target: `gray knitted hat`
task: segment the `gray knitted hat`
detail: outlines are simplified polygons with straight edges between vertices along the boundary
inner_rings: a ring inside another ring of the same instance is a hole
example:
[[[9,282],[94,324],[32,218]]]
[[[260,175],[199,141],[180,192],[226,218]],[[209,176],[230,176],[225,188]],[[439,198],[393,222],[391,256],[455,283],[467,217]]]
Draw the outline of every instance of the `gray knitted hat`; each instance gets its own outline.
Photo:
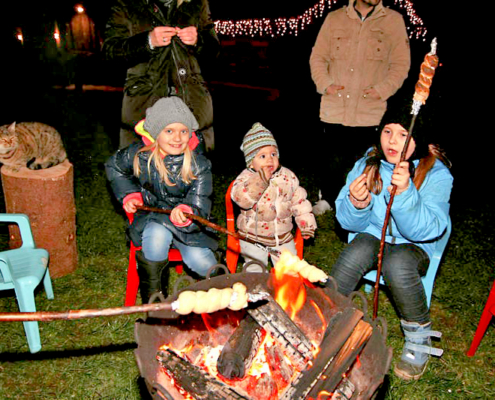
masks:
[[[156,140],[158,136],[167,125],[174,123],[181,123],[188,128],[190,137],[192,136],[192,132],[198,129],[198,122],[186,104],[178,97],[166,97],[160,99],[151,107],[146,110],[146,118],[143,126],[146,131]]]
[[[260,148],[267,146],[273,146],[277,148],[277,156],[278,154],[278,147],[276,142],[271,132],[259,123],[255,123],[249,131],[245,134],[241,148],[244,153],[246,164],[249,167],[253,159],[257,153]]]

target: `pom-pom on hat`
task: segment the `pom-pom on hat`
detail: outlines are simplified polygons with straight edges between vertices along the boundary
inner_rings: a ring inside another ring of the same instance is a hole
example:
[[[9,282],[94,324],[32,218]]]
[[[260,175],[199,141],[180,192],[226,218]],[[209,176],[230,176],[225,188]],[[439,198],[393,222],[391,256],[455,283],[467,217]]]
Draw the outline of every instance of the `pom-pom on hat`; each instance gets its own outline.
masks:
[[[165,127],[173,123],[181,123],[189,129],[189,136],[192,137],[192,132],[198,129],[198,123],[193,114],[184,102],[179,97],[173,96],[175,97],[165,97],[160,99],[151,107],[146,110],[146,116],[143,127],[155,140]]]
[[[240,149],[244,152],[247,167],[250,166],[253,159],[257,153],[260,148],[267,146],[273,146],[277,148],[277,156],[278,154],[278,147],[276,142],[271,132],[262,125],[257,122],[252,127],[245,135]]]

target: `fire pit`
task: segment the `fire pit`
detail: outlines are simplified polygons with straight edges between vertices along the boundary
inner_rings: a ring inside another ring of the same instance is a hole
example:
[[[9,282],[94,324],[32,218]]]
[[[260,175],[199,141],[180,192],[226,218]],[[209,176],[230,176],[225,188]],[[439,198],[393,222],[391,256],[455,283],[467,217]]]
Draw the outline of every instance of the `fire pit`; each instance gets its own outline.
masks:
[[[172,311],[150,312],[145,320],[137,320],[135,327],[135,337],[138,345],[136,357],[141,374],[153,399],[253,399],[260,400],[291,399],[368,399],[376,392],[390,366],[392,350],[385,345],[386,328],[384,322],[370,321],[349,297],[341,296],[334,287],[317,287],[299,278],[290,277],[285,291],[275,284],[273,274],[263,273],[238,273],[218,276],[195,283],[182,290],[207,291],[212,288],[223,289],[239,282],[245,285],[249,293],[267,292],[270,296],[265,300],[252,303],[243,311],[222,310],[211,314],[179,315]],[[169,297],[166,301],[176,301],[180,291]]]

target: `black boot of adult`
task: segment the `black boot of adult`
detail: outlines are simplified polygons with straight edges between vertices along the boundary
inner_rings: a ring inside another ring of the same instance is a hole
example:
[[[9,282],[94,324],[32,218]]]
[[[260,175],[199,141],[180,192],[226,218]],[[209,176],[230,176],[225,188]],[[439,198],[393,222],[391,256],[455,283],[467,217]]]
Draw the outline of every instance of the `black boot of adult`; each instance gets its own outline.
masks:
[[[163,292],[162,283],[162,275],[165,270],[167,270],[167,285],[165,288],[165,292],[168,289],[168,260],[158,261],[151,261],[146,259],[141,251],[136,251],[136,258],[138,267],[137,270],[140,282],[139,286],[140,288],[140,292],[143,304],[147,304],[152,294],[158,292]],[[167,297],[166,293],[163,295]]]

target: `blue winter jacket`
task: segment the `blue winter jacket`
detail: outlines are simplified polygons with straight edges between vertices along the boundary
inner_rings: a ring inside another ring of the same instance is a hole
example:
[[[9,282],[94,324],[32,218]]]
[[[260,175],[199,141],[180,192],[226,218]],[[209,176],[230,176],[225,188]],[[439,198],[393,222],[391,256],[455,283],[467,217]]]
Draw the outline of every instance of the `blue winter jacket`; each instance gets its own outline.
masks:
[[[427,174],[424,181],[418,191],[411,180],[407,190],[395,196],[391,210],[391,218],[387,229],[386,242],[394,244],[413,243],[421,248],[431,257],[435,248],[435,243],[444,233],[447,227],[449,211],[449,201],[453,183],[453,178],[448,169],[441,161],[437,160],[432,168]],[[383,183],[383,189],[379,195],[371,194],[372,198],[370,203],[365,209],[357,209],[351,202],[349,198],[349,186],[364,171],[366,164],[366,156],[356,162],[352,170],[347,177],[346,184],[340,192],[336,201],[337,218],[343,228],[351,232],[349,236],[349,242],[359,233],[368,233],[380,239],[390,194],[387,189],[391,184],[391,176],[395,166],[385,161],[381,161],[380,173]],[[419,161],[415,159],[414,166],[418,165]]]

